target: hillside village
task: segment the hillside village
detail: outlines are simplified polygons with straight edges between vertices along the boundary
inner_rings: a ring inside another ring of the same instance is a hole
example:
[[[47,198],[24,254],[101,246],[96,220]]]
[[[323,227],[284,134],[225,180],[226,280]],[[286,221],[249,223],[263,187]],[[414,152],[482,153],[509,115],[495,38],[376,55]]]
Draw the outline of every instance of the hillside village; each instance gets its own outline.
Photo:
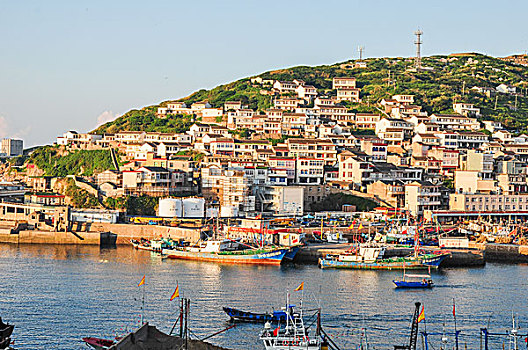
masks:
[[[72,203],[59,178],[69,176],[75,187],[93,199],[76,205],[81,206],[121,209],[119,198],[142,197],[156,198],[193,196],[203,198],[207,208],[217,208],[223,217],[266,215],[297,216],[314,210],[318,204],[333,198],[347,198],[337,205],[352,204],[359,210],[369,210],[376,206],[388,210],[405,212],[414,217],[427,220],[495,213],[528,212],[528,136],[517,122],[521,117],[508,118],[504,113],[517,116],[527,104],[525,81],[505,81],[492,86],[463,84],[446,109],[444,95],[441,110],[424,102],[438,103],[440,98],[428,98],[415,90],[402,91],[388,74],[385,84],[396,93],[382,97],[361,77],[377,63],[366,60],[340,64],[336,76],[327,74],[318,86],[301,75],[288,80],[280,78],[291,73],[264,74],[243,80],[253,97],[227,94],[225,99],[196,100],[208,92],[199,92],[185,99],[167,102],[144,109],[158,120],[149,124],[177,122],[183,126],[179,133],[142,130],[112,130],[123,123],[123,117],[90,133],[68,131],[56,138],[53,157],[104,152],[106,165],[86,172],[87,164],[73,173],[53,173],[52,154],[39,159],[49,159],[52,166],[47,171],[37,162],[38,152],[7,164],[6,179],[17,181],[30,191],[25,201],[48,205]],[[415,68],[408,64],[399,75],[437,74],[440,69],[433,61],[424,60],[424,66]],[[445,63],[462,59],[467,66],[478,60],[462,55],[445,58]],[[526,77],[525,61],[508,61]]]

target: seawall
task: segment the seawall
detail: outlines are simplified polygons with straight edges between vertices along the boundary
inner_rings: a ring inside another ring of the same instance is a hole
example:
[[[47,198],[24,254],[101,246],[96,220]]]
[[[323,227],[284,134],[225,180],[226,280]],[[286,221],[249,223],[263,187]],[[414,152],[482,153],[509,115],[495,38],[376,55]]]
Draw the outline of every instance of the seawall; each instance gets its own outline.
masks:
[[[82,232],[78,233],[70,232],[55,232],[31,230],[26,231],[22,230],[17,233],[0,233],[0,243],[25,244],[48,244],[71,245],[88,245],[111,246],[116,244],[116,235],[109,232]]]

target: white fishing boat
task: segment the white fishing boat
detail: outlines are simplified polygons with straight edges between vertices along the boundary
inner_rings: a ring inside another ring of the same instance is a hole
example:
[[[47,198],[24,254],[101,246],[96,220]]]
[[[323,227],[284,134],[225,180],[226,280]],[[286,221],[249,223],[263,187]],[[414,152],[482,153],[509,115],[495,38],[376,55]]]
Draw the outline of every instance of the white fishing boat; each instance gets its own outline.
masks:
[[[286,307],[283,308],[287,315],[286,324],[281,326],[280,324],[273,330],[271,323],[267,322],[263,330],[260,335],[260,338],[263,342],[266,350],[325,350],[329,348],[326,343],[322,341],[319,332],[320,327],[318,324],[318,329],[313,336],[309,335],[308,329],[305,326],[303,318],[302,303],[301,301],[301,307],[297,309]],[[289,294],[287,300],[287,305],[289,305]]]

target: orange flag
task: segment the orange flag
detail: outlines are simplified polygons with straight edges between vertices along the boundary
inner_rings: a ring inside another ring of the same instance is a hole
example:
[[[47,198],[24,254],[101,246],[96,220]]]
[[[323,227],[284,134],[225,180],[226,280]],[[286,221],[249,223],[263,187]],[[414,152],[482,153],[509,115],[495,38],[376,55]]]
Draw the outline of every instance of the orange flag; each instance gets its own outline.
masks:
[[[145,284],[145,275],[144,275],[138,285],[138,287],[139,287]]]
[[[295,289],[293,290],[295,291],[302,291],[304,288],[304,282],[303,282]]]
[[[174,299],[179,297],[179,285],[177,284],[176,288],[170,299],[170,301],[174,300]]]

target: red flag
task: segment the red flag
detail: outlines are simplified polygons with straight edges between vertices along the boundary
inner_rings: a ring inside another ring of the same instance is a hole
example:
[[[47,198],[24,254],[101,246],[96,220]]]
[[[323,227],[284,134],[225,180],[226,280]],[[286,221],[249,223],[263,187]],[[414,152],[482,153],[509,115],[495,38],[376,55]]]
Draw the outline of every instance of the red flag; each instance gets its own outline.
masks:
[[[273,334],[273,336],[277,336],[280,329],[280,325],[278,328],[274,329]]]
[[[453,317],[456,318],[455,307],[455,303],[453,299],[453,307],[452,314],[453,312]]]

